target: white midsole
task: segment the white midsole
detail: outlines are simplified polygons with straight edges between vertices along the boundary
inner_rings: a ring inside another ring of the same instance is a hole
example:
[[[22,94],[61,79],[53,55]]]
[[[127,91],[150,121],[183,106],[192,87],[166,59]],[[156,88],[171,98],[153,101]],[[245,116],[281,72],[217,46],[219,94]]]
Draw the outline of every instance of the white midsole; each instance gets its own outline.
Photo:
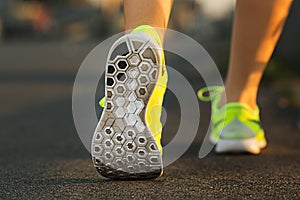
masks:
[[[232,152],[248,152],[254,154],[259,154],[262,148],[263,148],[266,146],[266,142],[264,141],[260,142],[259,143],[255,137],[251,138],[243,139],[220,139],[216,142],[211,136],[210,138],[211,142],[215,144],[216,144],[216,146],[215,150],[217,153]]]

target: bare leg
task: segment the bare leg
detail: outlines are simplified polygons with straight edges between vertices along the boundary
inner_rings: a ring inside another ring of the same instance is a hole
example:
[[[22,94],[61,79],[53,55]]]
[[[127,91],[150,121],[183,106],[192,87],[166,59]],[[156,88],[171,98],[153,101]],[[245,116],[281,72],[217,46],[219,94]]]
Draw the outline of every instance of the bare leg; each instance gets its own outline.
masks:
[[[128,30],[133,29],[140,25],[149,25],[155,27],[162,28],[166,28],[168,23],[171,9],[173,2],[173,0],[124,0],[125,25],[125,29]],[[163,31],[159,31],[159,34],[163,42],[164,35]]]
[[[289,11],[291,0],[237,0],[231,47],[231,53],[229,67],[229,71],[227,76],[227,80],[225,85],[227,98],[227,102],[238,102],[250,105],[253,109],[256,105],[257,93],[259,84],[264,70],[274,50],[275,46],[282,31],[283,26]]]

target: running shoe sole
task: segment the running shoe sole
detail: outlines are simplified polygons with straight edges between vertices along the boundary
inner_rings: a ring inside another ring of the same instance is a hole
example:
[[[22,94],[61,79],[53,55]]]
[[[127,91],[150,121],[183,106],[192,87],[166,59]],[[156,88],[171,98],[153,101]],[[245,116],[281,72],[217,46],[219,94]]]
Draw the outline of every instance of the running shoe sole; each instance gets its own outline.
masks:
[[[259,154],[261,151],[261,149],[256,139],[257,138],[251,138],[247,139],[243,139],[239,140],[235,139],[231,140],[227,139],[221,139],[217,142],[215,150],[217,153],[236,152],[248,152],[254,154]]]
[[[241,139],[219,139],[217,143],[214,139],[210,138],[210,141],[214,144],[216,144],[215,149],[216,153],[243,153],[247,152],[253,154],[258,154],[262,151],[260,150],[266,147],[266,142],[258,142],[256,138],[254,137],[255,138]]]
[[[106,101],[104,109],[99,122],[93,136],[91,150],[93,163],[95,167],[102,176],[113,179],[148,179],[155,178],[161,175],[163,171],[162,159],[161,154],[156,141],[145,120],[145,112],[148,102],[158,78],[158,73],[160,69],[159,62],[159,53],[153,39],[144,33],[139,34],[127,34],[116,41],[111,48],[109,52],[106,64],[105,83],[105,93]]]

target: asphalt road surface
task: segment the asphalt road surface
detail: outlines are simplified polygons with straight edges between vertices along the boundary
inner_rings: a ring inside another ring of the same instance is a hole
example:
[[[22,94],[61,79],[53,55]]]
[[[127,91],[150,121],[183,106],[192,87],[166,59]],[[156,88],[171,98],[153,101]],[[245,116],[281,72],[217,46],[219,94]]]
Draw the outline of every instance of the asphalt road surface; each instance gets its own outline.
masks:
[[[241,154],[237,155],[217,155],[213,153],[202,159],[197,158],[209,117],[209,104],[200,103],[201,114],[204,118],[193,144],[181,158],[164,170],[164,175],[156,180],[136,181],[113,181],[101,177],[92,166],[89,153],[84,148],[76,132],[72,116],[72,88],[76,73],[83,59],[96,43],[73,44],[69,43],[52,43],[50,44],[17,44],[0,46],[0,88],[1,93],[0,104],[0,199],[172,199],[290,199],[300,199],[300,146],[299,109],[293,108],[279,108],[278,103],[279,97],[272,87],[264,83],[260,91],[259,100],[261,107],[263,125],[267,133],[268,147],[258,156]],[[165,101],[166,108],[169,116],[164,130],[165,134],[164,139],[165,143],[173,137],[167,134],[173,131],[176,122],[176,109],[172,102],[172,95],[168,94]]]

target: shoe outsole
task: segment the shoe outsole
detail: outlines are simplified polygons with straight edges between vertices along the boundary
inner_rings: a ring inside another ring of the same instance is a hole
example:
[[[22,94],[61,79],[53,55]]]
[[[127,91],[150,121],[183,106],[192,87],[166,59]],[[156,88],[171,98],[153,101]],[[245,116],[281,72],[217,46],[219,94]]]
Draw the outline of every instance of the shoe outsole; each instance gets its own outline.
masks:
[[[231,140],[227,139],[221,139],[217,142],[215,150],[218,153],[232,153],[236,152],[238,153],[243,152],[247,152],[253,154],[259,154],[261,151],[261,149],[258,142],[257,142],[256,138],[251,138],[247,139],[240,139],[242,140],[234,139]]]
[[[154,87],[157,82],[160,68],[159,61],[159,53],[154,43],[149,36],[138,34],[128,34],[117,40],[113,45],[108,55],[105,77],[105,91],[106,103],[92,140],[92,147],[91,151],[94,165],[97,170],[102,176],[113,179],[148,179],[155,178],[161,175],[163,170],[161,154],[158,145],[145,120],[145,112],[149,99],[153,93]]]
[[[218,153],[241,153],[260,154],[262,149],[263,149],[267,146],[267,142],[264,140],[260,142],[254,137],[249,138],[245,139],[228,139],[220,138],[219,140],[215,140],[211,135],[209,139],[211,143],[215,145],[215,152]]]
[[[240,139],[220,139],[217,141],[210,137],[210,141],[211,143],[216,145],[215,148],[215,152],[218,153],[244,153],[259,154],[263,148],[264,149],[267,145],[267,142],[265,141],[258,142],[256,138]]]

